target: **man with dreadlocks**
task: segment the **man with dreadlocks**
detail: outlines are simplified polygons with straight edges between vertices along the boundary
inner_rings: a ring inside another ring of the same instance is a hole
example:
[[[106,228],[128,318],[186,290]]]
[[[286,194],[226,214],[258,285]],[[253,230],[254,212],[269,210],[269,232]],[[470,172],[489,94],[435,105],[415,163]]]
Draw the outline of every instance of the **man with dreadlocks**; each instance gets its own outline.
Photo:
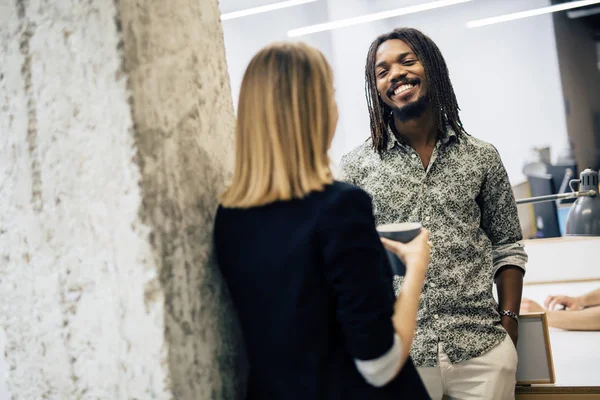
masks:
[[[505,168],[494,146],[466,134],[459,116],[459,109],[444,58],[434,41],[417,30],[402,28],[380,36],[370,46],[366,64],[366,95],[370,115],[371,137],[367,142],[343,157],[340,167],[343,178],[372,194],[376,223],[419,222],[430,231],[433,244],[431,261],[421,299],[416,334],[411,354],[432,399],[441,399],[444,394],[459,399],[514,399],[517,359],[516,346],[523,275],[527,257],[521,244],[522,236],[515,202]],[[398,294],[402,283],[402,277],[395,277],[394,286]],[[497,283],[498,303],[493,298],[493,281]]]

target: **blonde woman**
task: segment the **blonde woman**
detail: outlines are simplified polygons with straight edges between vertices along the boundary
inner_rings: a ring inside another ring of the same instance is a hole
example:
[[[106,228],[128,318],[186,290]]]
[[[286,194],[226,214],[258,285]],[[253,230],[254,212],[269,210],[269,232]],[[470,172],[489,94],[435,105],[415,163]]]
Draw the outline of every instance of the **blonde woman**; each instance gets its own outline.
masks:
[[[305,44],[279,43],[265,48],[252,59],[244,75],[239,100],[236,134],[236,163],[232,182],[222,197],[215,224],[215,243],[219,264],[239,314],[250,364],[247,399],[419,399],[429,397],[408,355],[414,334],[419,297],[429,261],[428,232],[424,232],[409,244],[390,242],[383,243],[405,261],[407,272],[401,296],[395,299],[392,286],[392,276],[384,249],[375,228],[370,197],[359,188],[333,180],[328,155],[337,120],[332,71],[324,57],[319,51]]]

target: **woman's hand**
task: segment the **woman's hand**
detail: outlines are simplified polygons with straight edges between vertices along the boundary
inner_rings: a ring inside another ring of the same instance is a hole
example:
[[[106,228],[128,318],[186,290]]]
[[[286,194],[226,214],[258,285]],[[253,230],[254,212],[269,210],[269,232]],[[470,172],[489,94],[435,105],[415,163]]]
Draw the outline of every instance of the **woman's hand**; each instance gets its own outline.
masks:
[[[584,308],[581,298],[577,297],[573,297],[561,295],[553,295],[547,297],[543,305],[549,310],[554,310],[561,306],[568,310],[579,310]]]
[[[424,277],[429,266],[431,249],[431,244],[429,241],[430,232],[422,227],[420,234],[408,243],[403,243],[391,240],[385,238],[381,238],[382,243],[386,249],[396,254],[406,266],[407,272],[421,272]]]
[[[535,301],[525,298],[523,298],[521,302],[520,310],[519,314],[522,314],[538,312],[545,312],[545,309]]]
[[[408,356],[413,341],[415,330],[420,298],[430,260],[430,256],[431,246],[429,242],[429,231],[422,229],[422,232],[409,243],[403,243],[382,238],[381,240],[386,249],[396,254],[406,266],[406,274],[404,278],[401,291],[396,299],[392,321],[396,332],[400,338],[402,345],[402,361],[405,362]]]

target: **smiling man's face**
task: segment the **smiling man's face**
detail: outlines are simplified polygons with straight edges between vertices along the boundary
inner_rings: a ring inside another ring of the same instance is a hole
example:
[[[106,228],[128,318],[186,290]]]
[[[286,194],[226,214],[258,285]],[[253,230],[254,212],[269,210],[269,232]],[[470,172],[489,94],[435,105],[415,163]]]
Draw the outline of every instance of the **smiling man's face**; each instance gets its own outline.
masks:
[[[428,106],[427,95],[428,83],[425,76],[424,66],[406,43],[397,39],[392,39],[384,42],[377,48],[375,63],[375,72],[377,89],[384,103],[388,105],[401,120],[406,120],[418,117],[424,113]]]

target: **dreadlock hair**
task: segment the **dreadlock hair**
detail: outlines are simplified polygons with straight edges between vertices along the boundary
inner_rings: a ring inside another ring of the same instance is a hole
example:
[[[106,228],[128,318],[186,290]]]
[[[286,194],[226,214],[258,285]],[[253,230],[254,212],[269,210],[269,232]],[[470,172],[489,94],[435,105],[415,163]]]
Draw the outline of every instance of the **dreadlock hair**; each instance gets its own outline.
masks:
[[[395,39],[401,40],[409,46],[423,65],[425,74],[428,84],[428,93],[429,101],[433,108],[439,131],[444,130],[447,123],[459,136],[466,134],[459,116],[459,108],[450,78],[448,68],[441,52],[435,43],[427,36],[418,30],[410,28],[397,28],[376,38],[372,43],[368,52],[365,69],[365,89],[370,118],[371,137],[373,149],[382,156],[387,147],[389,138],[387,128],[392,116],[392,110],[379,95],[376,84],[375,65],[377,51],[380,45],[388,40]]]

